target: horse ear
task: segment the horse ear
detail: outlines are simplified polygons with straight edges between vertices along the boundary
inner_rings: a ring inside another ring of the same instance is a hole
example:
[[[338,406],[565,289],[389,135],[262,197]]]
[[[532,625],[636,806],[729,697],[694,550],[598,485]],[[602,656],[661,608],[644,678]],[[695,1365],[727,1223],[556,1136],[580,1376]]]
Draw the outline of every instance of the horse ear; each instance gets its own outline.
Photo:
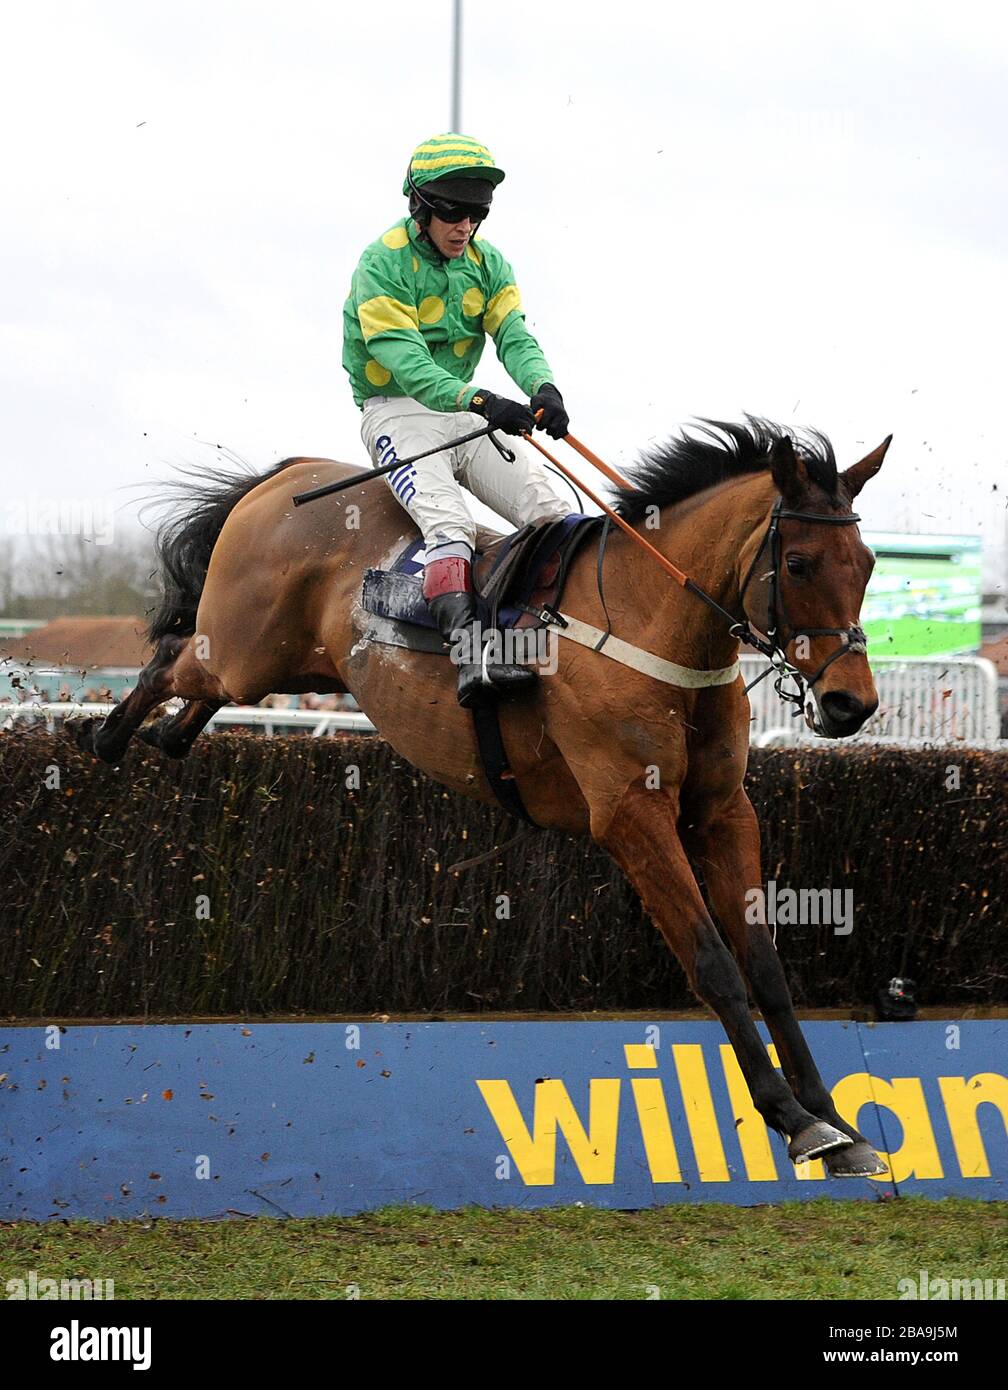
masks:
[[[786,500],[795,501],[803,491],[808,482],[808,476],[804,465],[796,454],[790,437],[784,434],[774,442],[769,455],[771,473],[776,486],[782,497]]]
[[[863,487],[879,470],[893,436],[889,435],[877,448],[842,473],[841,477],[852,499],[857,496]]]

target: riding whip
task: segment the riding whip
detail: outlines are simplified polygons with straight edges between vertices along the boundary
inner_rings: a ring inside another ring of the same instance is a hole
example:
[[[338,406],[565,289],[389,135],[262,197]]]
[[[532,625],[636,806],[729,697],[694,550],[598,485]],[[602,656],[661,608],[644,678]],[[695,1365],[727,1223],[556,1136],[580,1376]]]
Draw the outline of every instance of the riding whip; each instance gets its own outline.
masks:
[[[293,505],[298,506],[380,477],[432,455],[482,437],[486,436],[507,462],[514,462],[516,456],[496,438],[490,425],[404,459],[395,459],[389,463],[336,482],[293,496]]]

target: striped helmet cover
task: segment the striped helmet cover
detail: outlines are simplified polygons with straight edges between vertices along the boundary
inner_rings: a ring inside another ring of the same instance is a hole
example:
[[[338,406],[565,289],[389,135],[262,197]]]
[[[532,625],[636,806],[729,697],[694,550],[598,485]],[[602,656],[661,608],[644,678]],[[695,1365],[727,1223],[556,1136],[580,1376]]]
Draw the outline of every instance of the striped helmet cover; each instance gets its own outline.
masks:
[[[492,155],[486,147],[471,137],[456,133],[447,133],[430,137],[415,149],[410,159],[409,174],[418,187],[443,177],[469,174],[499,184],[505,177],[504,171],[495,166]],[[405,195],[410,192],[408,175],[402,190]]]

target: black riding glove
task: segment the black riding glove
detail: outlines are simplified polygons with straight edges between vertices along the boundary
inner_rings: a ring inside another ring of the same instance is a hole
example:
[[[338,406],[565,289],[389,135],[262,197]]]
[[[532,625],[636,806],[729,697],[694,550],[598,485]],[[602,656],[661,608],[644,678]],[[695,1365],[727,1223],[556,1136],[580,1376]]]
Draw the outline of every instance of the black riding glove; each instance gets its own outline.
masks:
[[[538,427],[546,431],[552,439],[562,439],[569,431],[569,417],[566,411],[561,394],[552,383],[544,383],[532,398],[530,405],[533,416],[541,409],[543,413],[538,422]]]
[[[500,396],[488,391],[477,390],[471,399],[467,409],[484,417],[493,429],[499,429],[505,433],[515,435],[531,431],[535,426],[535,421],[532,411],[529,407],[509,398]]]

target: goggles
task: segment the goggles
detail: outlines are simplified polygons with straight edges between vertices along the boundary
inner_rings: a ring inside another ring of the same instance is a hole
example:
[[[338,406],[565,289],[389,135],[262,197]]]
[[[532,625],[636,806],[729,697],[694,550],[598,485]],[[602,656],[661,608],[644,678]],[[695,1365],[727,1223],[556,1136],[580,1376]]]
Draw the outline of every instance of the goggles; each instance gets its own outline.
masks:
[[[466,201],[443,198],[425,191],[414,182],[412,174],[408,172],[407,177],[410,188],[420,201],[439,219],[450,224],[456,224],[468,218],[475,223],[485,220],[490,210],[490,202]]]
[[[438,218],[447,223],[456,224],[468,218],[475,223],[484,221],[490,210],[490,204],[466,203],[447,200],[419,193],[418,195],[427,208]]]

